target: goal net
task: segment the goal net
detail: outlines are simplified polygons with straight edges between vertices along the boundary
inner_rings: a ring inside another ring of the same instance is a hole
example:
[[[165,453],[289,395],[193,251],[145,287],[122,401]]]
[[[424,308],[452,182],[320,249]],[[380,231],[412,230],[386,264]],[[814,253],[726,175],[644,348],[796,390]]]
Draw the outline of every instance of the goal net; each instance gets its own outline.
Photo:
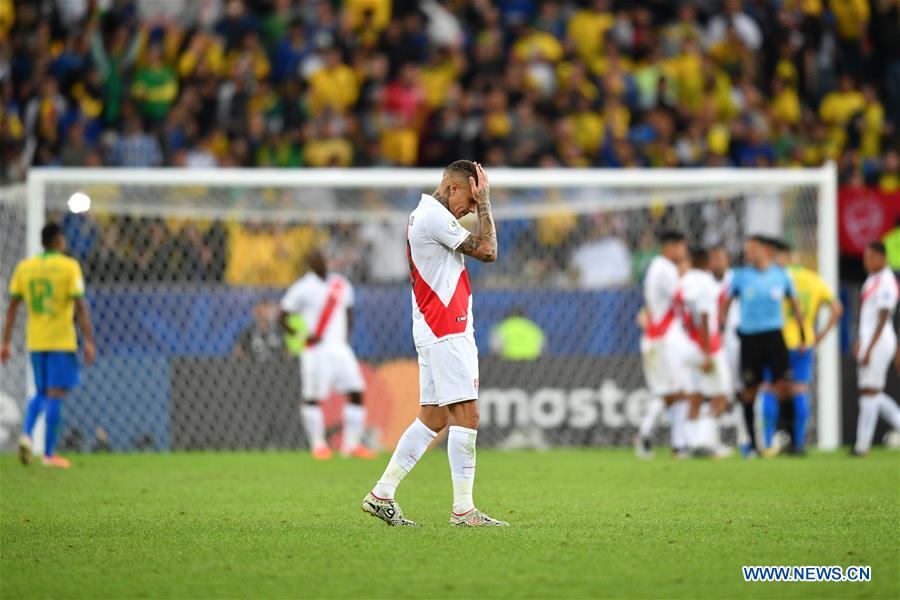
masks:
[[[4,286],[16,260],[36,250],[37,230],[47,218],[63,224],[70,253],[83,265],[96,332],[98,359],[68,400],[60,440],[68,451],[303,448],[307,445],[298,410],[301,339],[284,338],[278,329],[278,302],[285,289],[305,271],[305,258],[313,248],[323,248],[332,269],[347,276],[355,287],[355,321],[351,343],[363,365],[368,410],[367,443],[390,449],[418,409],[418,373],[411,333],[411,306],[405,243],[406,219],[424,192],[432,192],[441,175],[435,170],[37,170],[31,172],[27,192],[4,190],[0,216]],[[833,170],[776,171],[716,170],[593,171],[496,169],[491,172],[492,198],[499,233],[500,261],[489,265],[467,260],[474,297],[475,331],[481,359],[481,444],[508,447],[628,444],[649,401],[640,366],[636,315],[641,306],[640,281],[656,249],[655,234],[663,228],[681,228],[695,245],[722,245],[739,261],[744,236],[760,233],[787,238],[804,264],[816,269],[835,287],[837,270]],[[828,449],[838,444],[837,345],[834,336],[820,348],[810,441]],[[8,443],[28,394],[21,319],[16,334],[16,361],[3,367],[4,439]],[[331,444],[340,443],[342,397],[335,395],[323,403]],[[68,202],[75,191],[91,198],[90,211],[73,213]],[[534,325],[504,328],[520,315]]]

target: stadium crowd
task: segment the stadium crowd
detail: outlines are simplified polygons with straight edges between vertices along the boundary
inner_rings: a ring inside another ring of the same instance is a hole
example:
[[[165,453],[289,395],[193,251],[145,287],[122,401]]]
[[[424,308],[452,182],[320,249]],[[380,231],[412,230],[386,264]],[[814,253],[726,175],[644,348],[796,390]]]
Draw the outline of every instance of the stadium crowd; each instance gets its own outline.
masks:
[[[900,2],[896,0],[703,0],[686,1],[390,0],[303,1],[287,0],[0,0],[0,181],[20,181],[29,165],[146,167],[151,166],[442,166],[461,156],[479,156],[486,166],[811,166],[836,158],[844,180],[858,180],[890,190],[898,188],[897,128],[900,106]]]

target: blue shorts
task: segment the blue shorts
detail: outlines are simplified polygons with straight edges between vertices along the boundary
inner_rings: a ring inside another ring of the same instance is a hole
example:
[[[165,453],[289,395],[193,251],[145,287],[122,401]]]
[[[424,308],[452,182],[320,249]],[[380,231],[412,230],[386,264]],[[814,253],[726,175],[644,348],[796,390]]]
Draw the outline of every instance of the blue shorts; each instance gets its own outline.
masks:
[[[34,374],[36,388],[39,394],[45,394],[50,389],[72,389],[80,383],[79,367],[76,353],[64,351],[39,351],[30,353],[31,362]]]
[[[791,367],[793,374],[793,381],[797,383],[807,384],[811,383],[813,359],[813,350],[802,351],[798,350],[790,350],[789,353]]]

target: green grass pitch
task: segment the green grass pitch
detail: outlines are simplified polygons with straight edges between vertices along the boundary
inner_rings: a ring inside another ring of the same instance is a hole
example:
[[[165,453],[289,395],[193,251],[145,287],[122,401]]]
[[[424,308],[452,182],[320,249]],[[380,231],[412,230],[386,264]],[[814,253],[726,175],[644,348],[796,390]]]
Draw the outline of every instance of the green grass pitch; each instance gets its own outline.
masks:
[[[359,504],[387,461],[334,460],[319,464],[303,453],[199,454],[75,456],[70,472],[20,467],[11,455],[0,458],[0,597],[335,597],[440,598],[721,597],[900,598],[900,453],[879,451],[863,461],[840,454],[814,454],[805,459],[678,461],[664,458],[642,463],[623,450],[559,450],[544,453],[483,451],[479,453],[476,501],[488,513],[512,522],[509,529],[458,530],[447,526],[451,490],[446,454],[431,451],[401,486],[398,498],[408,516],[420,522],[419,528],[390,528],[361,512]],[[741,565],[872,565],[871,583],[743,583]]]

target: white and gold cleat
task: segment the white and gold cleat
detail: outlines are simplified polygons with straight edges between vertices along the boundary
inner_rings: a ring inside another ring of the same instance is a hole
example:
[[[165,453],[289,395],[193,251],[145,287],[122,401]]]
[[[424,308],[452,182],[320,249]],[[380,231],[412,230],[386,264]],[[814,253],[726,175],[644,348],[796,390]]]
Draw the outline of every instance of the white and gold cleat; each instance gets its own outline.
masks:
[[[450,526],[471,527],[494,527],[498,526],[503,527],[509,526],[508,522],[495,519],[489,516],[477,509],[474,508],[464,513],[460,514],[451,511]]]
[[[362,510],[372,516],[380,519],[390,526],[416,526],[415,522],[405,518],[399,505],[394,499],[382,499],[369,492],[363,500],[362,505]]]
[[[32,446],[32,441],[30,437],[24,434],[19,436],[18,445],[18,457],[21,463],[26,466],[31,464],[33,459]]]

